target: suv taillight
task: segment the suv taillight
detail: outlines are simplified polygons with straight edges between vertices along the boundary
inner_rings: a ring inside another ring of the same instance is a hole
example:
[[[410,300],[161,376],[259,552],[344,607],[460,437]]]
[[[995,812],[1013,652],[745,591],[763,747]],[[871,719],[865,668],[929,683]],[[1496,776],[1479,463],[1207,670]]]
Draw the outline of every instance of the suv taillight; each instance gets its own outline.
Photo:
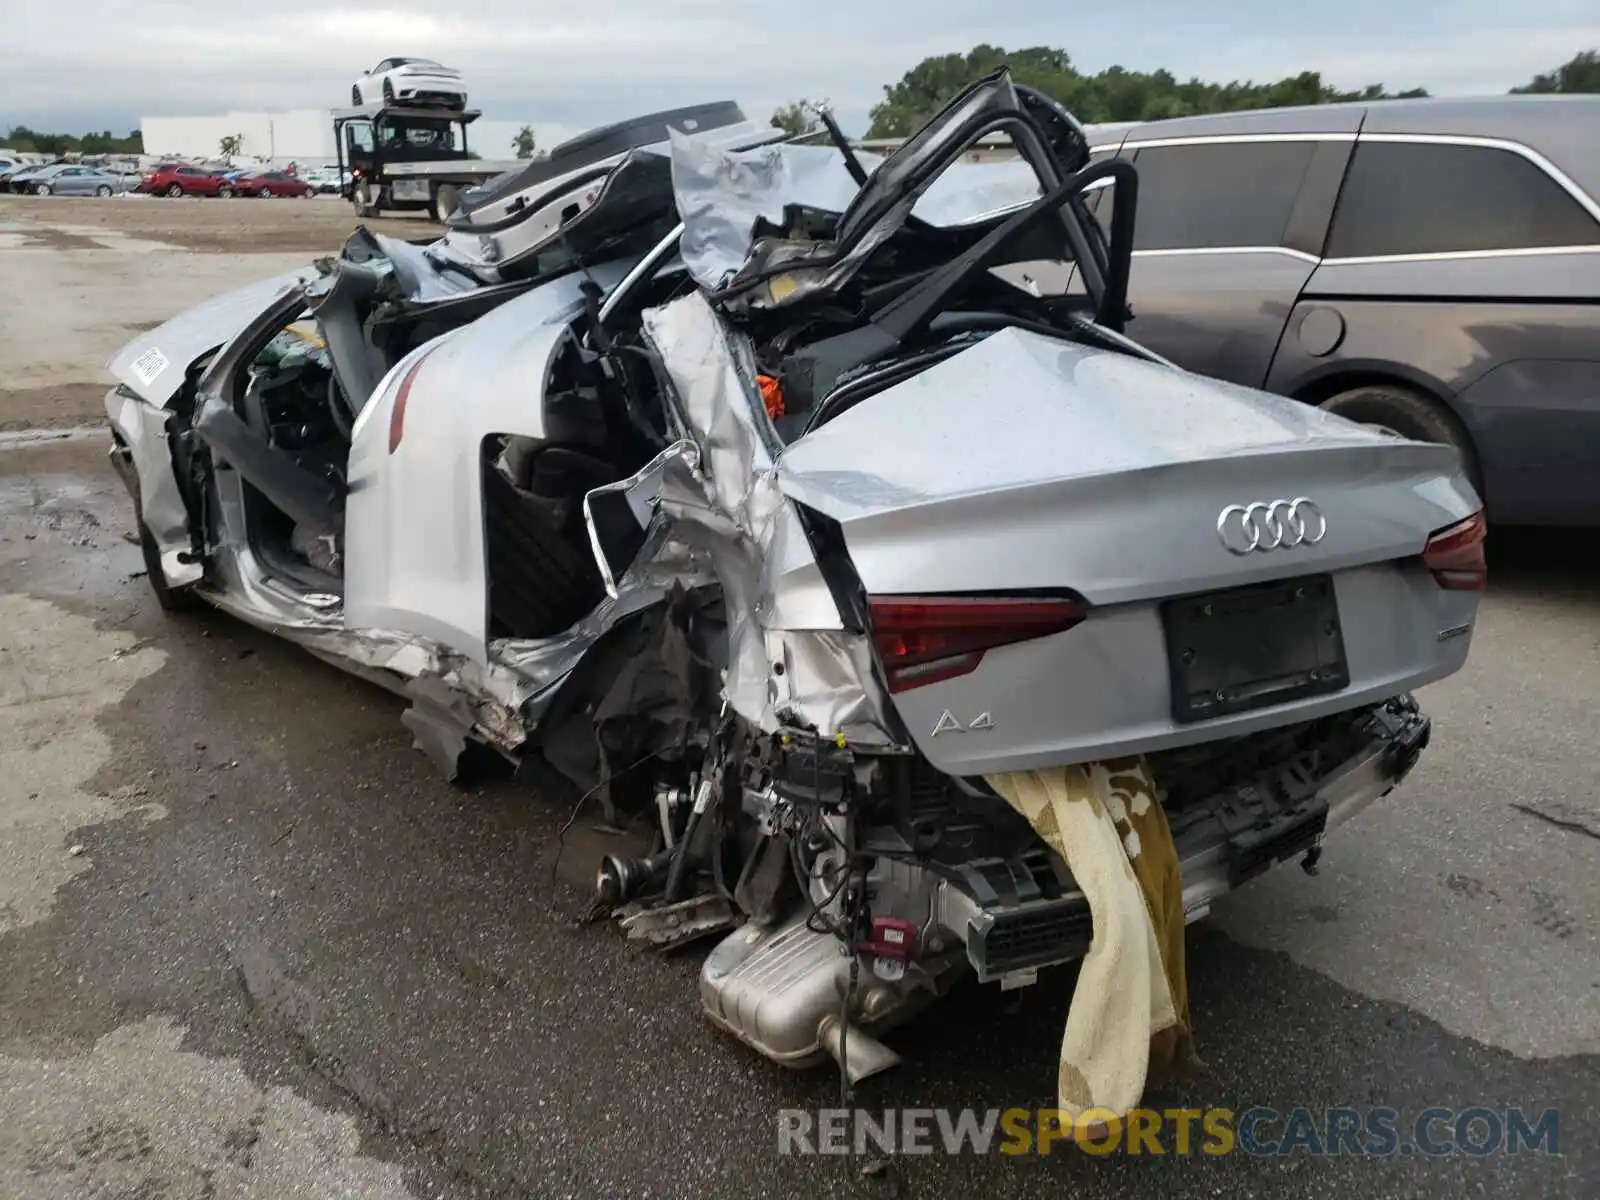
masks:
[[[1486,519],[1481,511],[1470,518],[1430,534],[1422,554],[1422,561],[1442,588],[1457,590],[1482,590],[1486,580]]]
[[[888,689],[894,694],[975,671],[987,649],[1038,638],[1070,629],[1084,619],[1084,606],[1068,599],[1023,597],[893,596],[868,600],[875,645],[886,672]]]

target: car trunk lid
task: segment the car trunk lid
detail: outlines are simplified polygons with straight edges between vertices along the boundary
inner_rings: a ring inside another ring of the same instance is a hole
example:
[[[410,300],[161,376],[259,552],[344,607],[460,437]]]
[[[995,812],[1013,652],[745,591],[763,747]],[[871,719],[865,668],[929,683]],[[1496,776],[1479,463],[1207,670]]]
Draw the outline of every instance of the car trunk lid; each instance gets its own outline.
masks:
[[[1292,401],[1125,355],[1009,328],[858,405],[788,447],[777,470],[786,495],[842,523],[856,568],[869,594],[976,592],[1025,589],[1070,589],[1092,605],[1117,604],[1419,554],[1428,534],[1478,507],[1457,473],[1454,449],[1400,440]],[[1218,519],[1227,507],[1309,499],[1307,536],[1298,545],[1233,553],[1218,534]]]

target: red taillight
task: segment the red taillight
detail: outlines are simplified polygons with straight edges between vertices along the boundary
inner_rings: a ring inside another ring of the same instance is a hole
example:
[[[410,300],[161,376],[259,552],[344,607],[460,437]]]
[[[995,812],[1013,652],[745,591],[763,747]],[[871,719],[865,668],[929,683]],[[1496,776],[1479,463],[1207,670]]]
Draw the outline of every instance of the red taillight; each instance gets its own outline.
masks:
[[[938,596],[899,596],[870,599],[869,605],[876,648],[886,671],[889,690],[895,693],[969,673],[977,668],[986,650],[1064,631],[1084,620],[1084,609],[1079,603],[1059,598],[978,598]]]
[[[392,455],[398,448],[404,433],[404,419],[409,396],[416,377],[431,350],[421,355],[408,369],[404,375],[397,390],[391,410],[388,438],[388,452]]]
[[[1454,590],[1482,590],[1486,580],[1486,521],[1483,513],[1479,512],[1468,519],[1435,532],[1430,536],[1422,553],[1423,564],[1430,570],[1441,587]]]

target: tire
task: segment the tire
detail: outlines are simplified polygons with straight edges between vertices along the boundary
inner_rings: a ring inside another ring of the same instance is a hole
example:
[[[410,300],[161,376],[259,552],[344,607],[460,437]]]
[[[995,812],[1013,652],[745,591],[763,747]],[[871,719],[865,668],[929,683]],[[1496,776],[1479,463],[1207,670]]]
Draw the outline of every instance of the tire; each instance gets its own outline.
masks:
[[[36,196],[45,197],[52,195],[52,188],[47,184],[41,183],[34,186],[34,192]]]
[[[171,183],[165,190],[165,195],[171,198],[177,198],[181,197],[185,194],[184,189],[179,183]]]
[[[1482,481],[1476,451],[1469,434],[1452,412],[1441,402],[1425,393],[1396,384],[1374,384],[1339,393],[1321,402],[1319,408],[1357,422],[1392,432],[1409,439],[1453,446],[1459,453],[1464,468],[1479,496],[1483,495]]]
[[[395,95],[392,82],[388,80],[385,80],[382,87],[383,100],[386,105],[393,105],[395,102]]]
[[[101,185],[96,188],[95,195],[101,198],[109,198],[113,193],[112,188],[108,185]]]
[[[160,560],[160,552],[152,535],[141,519],[137,523],[141,550],[146,570],[146,578],[160,608],[166,613],[178,613],[195,610],[202,603],[189,587],[173,588],[167,584]]]
[[[218,198],[225,199],[231,199],[234,195],[234,190],[228,186],[221,186],[218,191]]]
[[[444,224],[459,207],[459,189],[453,184],[442,184],[435,191],[432,214],[437,223]]]
[[[364,100],[359,85],[352,85],[352,104],[357,107],[363,106]]]

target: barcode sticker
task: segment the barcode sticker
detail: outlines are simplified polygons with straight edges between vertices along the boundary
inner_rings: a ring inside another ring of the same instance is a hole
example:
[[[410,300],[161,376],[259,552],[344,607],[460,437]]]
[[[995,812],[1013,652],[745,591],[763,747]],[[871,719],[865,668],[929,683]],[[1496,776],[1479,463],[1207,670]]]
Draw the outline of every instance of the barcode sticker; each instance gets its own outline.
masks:
[[[165,355],[157,347],[150,347],[132,362],[130,369],[141,385],[148,387],[160,373],[170,365]]]

